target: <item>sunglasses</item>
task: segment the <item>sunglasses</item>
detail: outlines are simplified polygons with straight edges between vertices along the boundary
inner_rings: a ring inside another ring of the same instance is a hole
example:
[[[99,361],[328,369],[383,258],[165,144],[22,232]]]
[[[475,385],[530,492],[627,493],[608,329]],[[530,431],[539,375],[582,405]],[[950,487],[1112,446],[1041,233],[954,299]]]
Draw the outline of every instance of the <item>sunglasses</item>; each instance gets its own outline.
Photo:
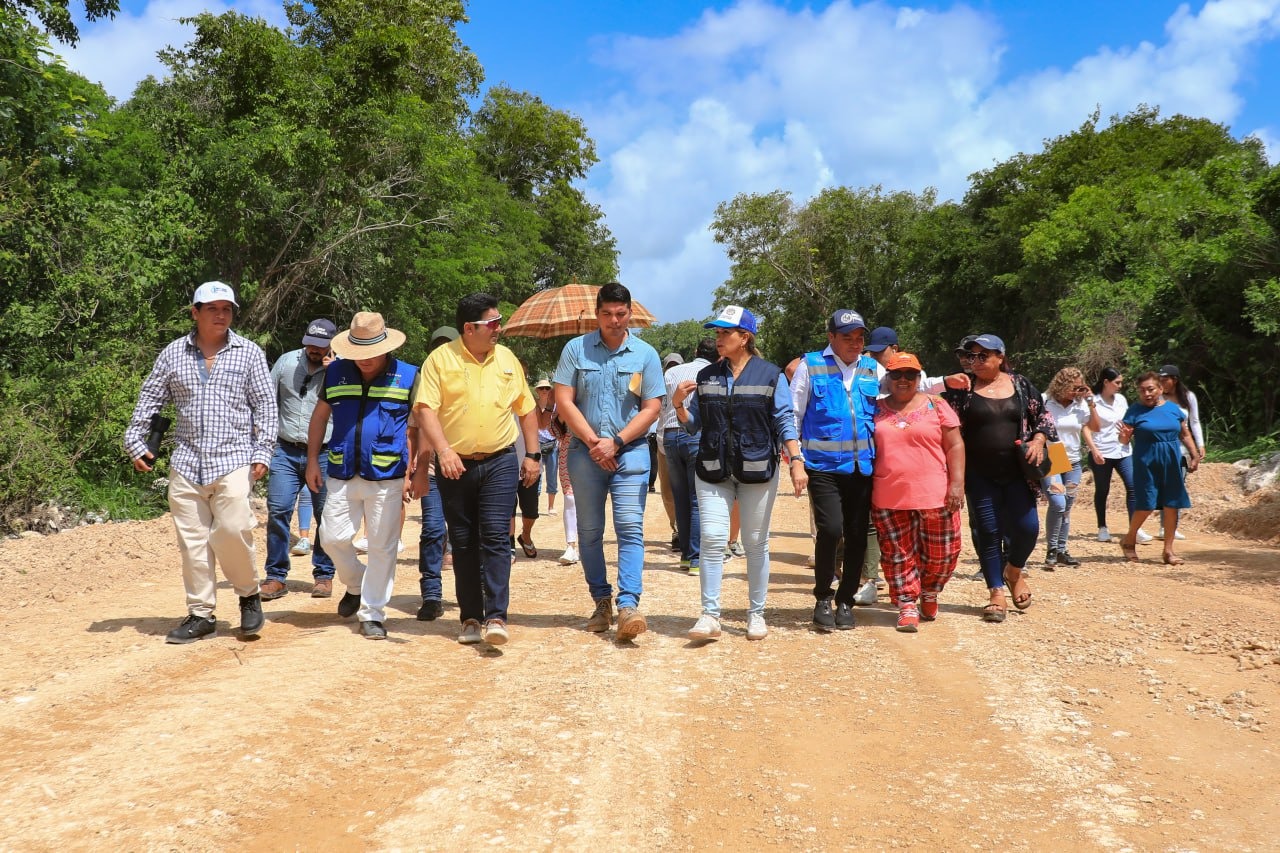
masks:
[[[914,370],[905,369],[903,370],[894,370],[887,373],[888,378],[892,381],[907,380],[914,382],[918,380],[921,372]]]
[[[483,326],[492,331],[499,329],[502,323],[502,318],[500,316],[489,320],[475,321],[474,320],[473,325],[478,326]]]
[[[305,396],[313,378],[316,374],[307,374],[301,383],[299,391],[299,396]]]
[[[998,354],[985,352],[965,352],[958,355],[959,359],[964,362],[976,362],[984,365],[988,360]]]

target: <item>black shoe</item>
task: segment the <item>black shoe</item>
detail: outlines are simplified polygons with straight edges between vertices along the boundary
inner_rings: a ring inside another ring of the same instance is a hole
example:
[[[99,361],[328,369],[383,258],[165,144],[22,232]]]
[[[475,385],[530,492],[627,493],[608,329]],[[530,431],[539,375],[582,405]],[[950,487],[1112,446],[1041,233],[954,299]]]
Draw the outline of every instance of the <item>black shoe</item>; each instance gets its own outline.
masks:
[[[337,607],[337,612],[340,617],[348,618],[354,615],[358,611],[361,601],[360,595],[349,592],[345,592]]]
[[[681,551],[680,539],[678,534],[673,534],[670,544],[670,549],[674,551]]]
[[[1058,552],[1056,556],[1056,561],[1058,565],[1063,565],[1072,567],[1077,566],[1081,563],[1064,550]]]
[[[365,638],[373,640],[382,640],[387,639],[387,633],[382,622],[374,621],[365,621],[361,623],[361,632]]]
[[[1056,566],[1059,562],[1058,557],[1058,552],[1054,549],[1050,548],[1047,553],[1042,567],[1044,571],[1054,571]]]
[[[853,610],[851,605],[846,603],[841,602],[836,605],[835,617],[834,618],[836,628],[840,630],[847,630],[855,627],[855,619]]]
[[[832,613],[832,598],[817,600],[813,614],[813,623],[820,628],[829,630],[836,628],[836,623]]]
[[[166,636],[166,643],[175,644],[184,644],[193,642],[215,634],[216,624],[214,619],[189,615],[181,624]]]
[[[265,623],[260,594],[256,593],[250,597],[239,597],[239,605],[241,616],[241,622],[238,633],[243,636],[257,636],[262,629]]]
[[[443,615],[444,610],[442,602],[438,600],[425,600],[417,613],[417,621],[433,621],[437,618]]]

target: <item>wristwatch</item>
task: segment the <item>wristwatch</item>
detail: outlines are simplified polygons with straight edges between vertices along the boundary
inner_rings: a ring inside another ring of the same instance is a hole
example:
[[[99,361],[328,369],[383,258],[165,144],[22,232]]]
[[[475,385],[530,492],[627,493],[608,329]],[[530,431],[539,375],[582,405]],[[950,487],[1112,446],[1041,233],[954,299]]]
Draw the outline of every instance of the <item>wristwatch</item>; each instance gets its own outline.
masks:
[[[527,459],[535,461],[541,461],[541,452],[539,451],[537,452],[526,452],[525,457]]]
[[[619,449],[625,447],[625,443],[623,439],[618,435],[614,435],[612,438],[613,441]]]

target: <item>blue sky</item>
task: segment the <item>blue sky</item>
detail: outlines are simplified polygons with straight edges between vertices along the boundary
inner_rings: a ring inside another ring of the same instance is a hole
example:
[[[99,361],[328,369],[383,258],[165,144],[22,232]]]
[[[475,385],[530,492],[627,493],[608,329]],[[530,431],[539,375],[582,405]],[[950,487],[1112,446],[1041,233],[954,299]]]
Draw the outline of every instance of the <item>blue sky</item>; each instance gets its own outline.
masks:
[[[1216,0],[1205,2],[992,0],[908,6],[890,2],[751,0],[708,3],[655,0],[644,2],[473,0],[459,37],[478,55],[488,79],[528,91],[585,119],[601,159],[584,186],[618,240],[623,281],[663,322],[710,315],[712,291],[727,277],[728,261],[707,230],[717,204],[739,193],[786,189],[801,201],[834,184],[913,190],[936,187],[942,199],[962,195],[969,174],[1079,126],[1096,107],[1106,116],[1130,111],[1141,103],[1224,122],[1240,137],[1255,134],[1266,143],[1273,161],[1280,155],[1280,98],[1265,84],[1280,77],[1280,0]],[[81,47],[64,53],[68,63],[123,100],[142,76],[159,72],[155,51],[188,38],[177,17],[232,8],[284,25],[281,5],[273,0],[126,0],[117,19],[83,27]]]

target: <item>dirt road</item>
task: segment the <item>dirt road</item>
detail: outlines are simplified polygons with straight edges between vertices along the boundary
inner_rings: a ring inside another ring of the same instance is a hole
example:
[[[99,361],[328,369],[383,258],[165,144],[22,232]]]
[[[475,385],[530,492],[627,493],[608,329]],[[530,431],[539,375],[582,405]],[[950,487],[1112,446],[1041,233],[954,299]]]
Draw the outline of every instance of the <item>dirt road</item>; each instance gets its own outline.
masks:
[[[89,526],[52,537],[0,541],[4,645],[0,655],[0,850],[426,850],[482,846],[556,850],[716,848],[990,850],[1275,850],[1280,798],[1276,710],[1280,697],[1280,550],[1195,527],[1205,510],[1191,511],[1183,567],[1160,565],[1158,541],[1141,547],[1141,565],[1124,564],[1117,546],[1095,542],[1087,480],[1072,520],[1077,569],[1031,573],[1036,605],[999,626],[979,621],[986,595],[968,545],[937,620],[914,635],[895,633],[888,603],[860,610],[856,631],[814,634],[805,503],[781,496],[775,514],[768,639],[746,642],[744,561],[727,564],[725,637],[702,647],[684,637],[698,610],[697,581],[678,571],[660,501],[650,501],[644,601],[651,631],[624,647],[580,629],[591,608],[579,567],[555,563],[564,542],[559,517],[538,521],[539,559],[515,561],[511,643],[501,649],[457,645],[451,574],[445,573],[447,615],[436,623],[415,622],[417,518],[411,515],[385,642],[368,642],[334,613],[337,600],[310,599],[309,560],[295,559],[290,595],[267,605],[269,625],[257,642],[237,640],[234,592],[221,586],[218,638],[172,647],[162,637],[184,615],[178,560],[169,520]]]

